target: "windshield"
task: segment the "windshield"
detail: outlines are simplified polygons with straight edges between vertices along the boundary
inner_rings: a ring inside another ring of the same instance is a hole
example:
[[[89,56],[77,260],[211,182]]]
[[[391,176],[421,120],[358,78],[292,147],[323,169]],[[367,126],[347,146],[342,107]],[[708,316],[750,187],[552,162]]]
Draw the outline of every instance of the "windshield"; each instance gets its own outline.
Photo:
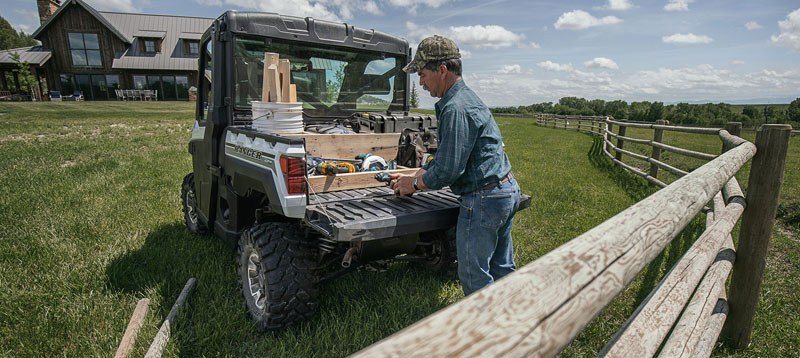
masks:
[[[250,109],[252,100],[261,100],[264,52],[277,52],[281,59],[289,59],[291,64],[291,83],[296,84],[298,100],[303,102],[304,114],[320,116],[337,116],[348,115],[359,110],[374,111],[403,110],[405,94],[405,73],[401,71],[405,61],[403,56],[351,49],[296,42],[289,43],[278,40],[265,41],[261,39],[237,38],[234,53],[235,75],[235,104],[237,109]]]

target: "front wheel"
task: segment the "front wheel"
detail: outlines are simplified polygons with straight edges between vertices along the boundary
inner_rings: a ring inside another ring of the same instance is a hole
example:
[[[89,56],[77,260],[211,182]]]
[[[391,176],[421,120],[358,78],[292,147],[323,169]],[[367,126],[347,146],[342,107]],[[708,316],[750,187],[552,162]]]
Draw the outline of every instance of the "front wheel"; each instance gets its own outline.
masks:
[[[189,173],[184,177],[181,189],[182,208],[185,224],[188,230],[193,233],[199,235],[204,235],[208,233],[208,229],[200,220],[198,213],[197,201],[196,196],[194,178],[194,173]]]
[[[315,260],[316,247],[308,242],[302,229],[298,225],[290,223],[263,223],[255,226],[245,231],[240,237],[238,251],[238,274],[248,313],[257,324],[260,330],[279,330],[298,322],[310,319],[316,310],[318,298],[318,278]]]

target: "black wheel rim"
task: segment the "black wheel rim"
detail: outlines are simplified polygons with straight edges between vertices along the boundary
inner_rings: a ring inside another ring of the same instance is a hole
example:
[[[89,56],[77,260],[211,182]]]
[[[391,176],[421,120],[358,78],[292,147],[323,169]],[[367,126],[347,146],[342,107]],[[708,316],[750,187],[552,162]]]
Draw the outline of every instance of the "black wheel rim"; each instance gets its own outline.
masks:
[[[260,262],[260,256],[255,249],[251,249],[247,255],[247,281],[249,293],[252,298],[254,304],[259,310],[263,310],[265,308],[266,298],[264,287],[264,282],[262,270]]]
[[[186,212],[189,222],[196,225],[198,222],[198,216],[196,210],[195,211],[196,205],[196,198],[194,190],[187,190],[186,197],[186,201],[187,205]]]

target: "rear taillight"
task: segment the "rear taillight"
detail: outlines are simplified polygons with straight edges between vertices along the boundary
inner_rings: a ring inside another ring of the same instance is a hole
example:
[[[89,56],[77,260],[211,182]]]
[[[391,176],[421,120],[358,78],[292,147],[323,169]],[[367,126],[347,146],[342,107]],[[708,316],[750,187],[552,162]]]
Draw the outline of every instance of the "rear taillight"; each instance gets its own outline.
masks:
[[[305,176],[306,172],[305,167],[305,163],[302,158],[285,156],[280,156],[280,164],[287,188],[289,194],[306,194],[306,189]]]

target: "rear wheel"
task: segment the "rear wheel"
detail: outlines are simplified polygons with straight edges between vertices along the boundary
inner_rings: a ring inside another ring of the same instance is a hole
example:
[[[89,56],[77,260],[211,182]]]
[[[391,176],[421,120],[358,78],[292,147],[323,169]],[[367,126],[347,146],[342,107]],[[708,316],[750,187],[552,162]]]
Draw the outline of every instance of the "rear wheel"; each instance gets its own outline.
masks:
[[[317,307],[318,291],[317,285],[318,279],[315,261],[316,247],[306,240],[304,231],[297,225],[289,223],[267,223],[253,226],[240,236],[238,252],[238,273],[248,313],[261,330],[278,330],[312,317]]]
[[[442,230],[426,233],[421,235],[421,239],[430,244],[426,246],[426,254],[427,258],[423,265],[431,270],[452,278],[457,277],[457,263],[456,240],[455,227],[448,230]]]
[[[194,173],[189,173],[184,177],[181,189],[182,207],[186,227],[191,232],[198,235],[203,235],[208,233],[207,227],[199,220],[194,178]]]

